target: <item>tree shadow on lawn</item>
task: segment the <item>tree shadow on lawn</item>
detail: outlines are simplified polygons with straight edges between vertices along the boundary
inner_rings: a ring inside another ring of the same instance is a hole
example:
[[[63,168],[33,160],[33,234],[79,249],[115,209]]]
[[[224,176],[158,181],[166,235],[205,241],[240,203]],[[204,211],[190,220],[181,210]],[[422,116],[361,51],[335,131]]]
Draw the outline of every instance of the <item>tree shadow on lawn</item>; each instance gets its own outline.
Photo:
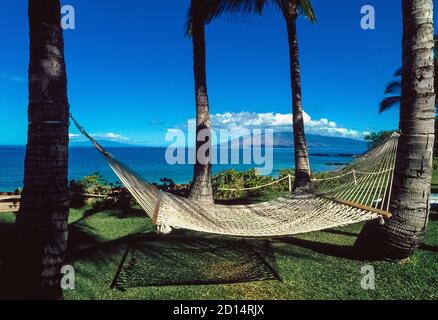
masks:
[[[10,260],[14,252],[15,234],[15,224],[6,222],[0,222],[0,292],[1,290],[3,281],[6,270],[6,265]],[[1,298],[1,291],[0,296]]]
[[[102,211],[106,211],[107,215],[121,219],[125,219],[135,217],[145,217],[145,212],[141,209],[137,208],[121,209],[109,209],[91,208],[86,210],[85,209],[83,216],[72,223],[69,225],[78,225],[85,220],[95,215],[104,212]]]
[[[355,245],[348,246],[344,245],[339,245],[308,240],[306,240],[294,237],[288,237],[286,238],[278,239],[279,242],[290,244],[311,250],[324,255],[352,260],[364,261],[365,260],[373,260],[373,257],[364,257],[363,253],[359,247]],[[360,233],[349,232],[336,229],[327,229],[319,232],[350,237],[359,238]],[[438,253],[438,247],[429,245],[423,242],[419,249],[436,253]],[[430,214],[430,221],[438,221],[438,214]]]
[[[431,221],[438,221],[438,213],[431,213],[429,218],[430,218]]]
[[[438,247],[434,246],[431,246],[426,244],[422,244],[420,247],[421,250],[428,251],[436,253],[438,253]]]
[[[0,222],[0,262],[8,258],[13,251],[14,249],[13,243],[14,245],[15,229],[15,224],[12,222]]]
[[[323,230],[320,232],[327,233],[335,235],[339,235],[351,237],[357,237],[360,235],[357,233],[351,232],[335,229],[330,229],[326,230]]]
[[[0,300],[9,299],[15,295],[15,293],[12,293],[16,284],[14,283],[18,276],[14,270],[11,266],[11,262],[15,257],[16,254],[19,254],[16,249],[16,229],[14,221],[8,222],[1,221],[0,224]]]
[[[0,222],[0,300],[19,299],[39,299],[44,298],[34,287],[30,288],[20,280],[24,277],[17,267],[20,263],[21,259],[20,253],[17,249],[16,227],[14,221],[9,222]],[[67,251],[67,257],[64,264],[67,265],[82,257],[85,258],[88,251],[92,252],[101,251],[96,257],[95,263],[99,263],[99,259],[108,261],[112,254],[105,249],[116,247],[117,241],[106,244],[104,239],[97,235],[95,230],[88,226],[74,223],[69,225],[69,239]],[[112,261],[116,265],[118,260]],[[119,242],[123,242],[123,239],[118,239]]]
[[[362,260],[356,249],[353,245],[349,246],[343,245],[339,245],[314,241],[295,238],[286,238],[278,239],[278,241],[285,244],[289,244],[303,248],[311,250],[315,252],[323,255],[352,260]]]
[[[426,243],[423,243],[420,247],[421,250],[427,251],[435,253],[438,253],[438,246],[434,246]],[[438,221],[438,214],[435,212],[430,214],[430,220],[431,222],[435,222]],[[426,232],[433,232],[436,231],[431,228],[428,228],[430,229]],[[430,224],[429,227],[431,227]]]

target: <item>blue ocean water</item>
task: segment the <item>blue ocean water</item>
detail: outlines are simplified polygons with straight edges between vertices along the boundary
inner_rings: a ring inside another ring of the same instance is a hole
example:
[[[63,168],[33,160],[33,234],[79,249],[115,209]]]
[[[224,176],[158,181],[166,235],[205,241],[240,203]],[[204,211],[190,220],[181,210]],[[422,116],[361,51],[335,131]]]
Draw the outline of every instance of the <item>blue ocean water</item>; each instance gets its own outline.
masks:
[[[193,171],[193,165],[168,165],[165,160],[165,148],[129,147],[125,148],[107,148],[108,151],[133,169],[150,182],[159,182],[160,178],[166,177],[172,179],[177,183],[187,183],[192,179]],[[98,172],[104,176],[107,181],[114,182],[118,180],[103,158],[94,148],[82,147],[71,147],[69,162],[69,179],[77,180],[84,176]],[[19,146],[0,146],[0,191],[12,191],[22,186],[23,182],[25,147]],[[359,148],[353,149],[319,148],[310,148],[309,152],[312,171],[329,171],[335,169],[342,164],[347,164],[355,158],[351,155],[359,155],[367,150]],[[277,176],[280,169],[293,168],[294,150],[290,148],[276,148],[273,153],[273,169],[271,175]],[[213,165],[213,173],[228,169],[245,170],[258,167],[254,164],[250,165],[239,164],[235,165],[230,164],[226,165]]]

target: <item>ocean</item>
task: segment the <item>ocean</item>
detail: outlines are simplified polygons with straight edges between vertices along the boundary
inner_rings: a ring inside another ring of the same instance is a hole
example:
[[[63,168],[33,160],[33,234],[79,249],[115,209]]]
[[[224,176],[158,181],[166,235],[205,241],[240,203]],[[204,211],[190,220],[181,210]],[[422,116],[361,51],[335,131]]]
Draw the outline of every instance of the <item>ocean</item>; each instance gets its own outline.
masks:
[[[133,147],[110,147],[106,149],[150,182],[157,182],[164,177],[173,179],[177,183],[187,183],[191,181],[193,173],[193,165],[168,165],[165,160],[165,148]],[[109,182],[114,182],[118,180],[103,158],[93,147],[71,147],[69,161],[69,179],[74,180],[98,172]],[[25,150],[25,146],[0,146],[0,192],[12,191],[23,186],[23,177]],[[365,152],[364,148],[355,147],[347,149],[313,147],[309,148],[310,162],[312,170],[317,172],[333,170],[354,160],[354,155],[359,155]],[[294,148],[275,148],[273,152],[273,165],[272,176],[278,176],[280,169],[293,168],[294,160]],[[244,170],[258,167],[254,164],[240,164],[234,165],[230,164],[224,165],[213,165],[213,173],[229,169]]]

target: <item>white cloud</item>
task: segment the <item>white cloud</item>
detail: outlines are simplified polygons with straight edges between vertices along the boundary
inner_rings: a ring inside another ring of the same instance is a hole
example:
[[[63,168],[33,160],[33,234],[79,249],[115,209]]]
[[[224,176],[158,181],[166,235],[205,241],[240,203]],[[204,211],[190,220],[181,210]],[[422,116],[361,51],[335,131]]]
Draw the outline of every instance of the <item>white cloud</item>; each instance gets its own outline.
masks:
[[[25,78],[21,76],[13,75],[5,73],[0,73],[0,80],[5,80],[13,82],[20,83],[25,81]]]
[[[92,137],[96,139],[100,139],[116,141],[129,141],[130,139],[123,136],[123,135],[115,133],[110,132],[108,133],[99,133],[91,134]]]
[[[132,140],[128,138],[123,136],[123,135],[111,132],[107,133],[98,133],[90,134],[92,137],[98,140],[107,140],[119,142],[127,142]],[[70,139],[75,140],[85,139],[82,135],[78,134],[70,133],[69,135]]]
[[[232,113],[229,112],[221,114],[216,114],[211,116],[211,121],[213,129],[220,129],[225,128],[237,130],[242,130],[246,128],[251,129],[255,128],[266,129],[268,128],[273,129],[278,132],[292,131],[292,114],[270,113],[262,113],[248,112]],[[362,139],[365,133],[352,129],[340,127],[335,122],[325,118],[317,120],[312,119],[310,115],[304,112],[304,121],[307,133],[328,136],[335,136]]]

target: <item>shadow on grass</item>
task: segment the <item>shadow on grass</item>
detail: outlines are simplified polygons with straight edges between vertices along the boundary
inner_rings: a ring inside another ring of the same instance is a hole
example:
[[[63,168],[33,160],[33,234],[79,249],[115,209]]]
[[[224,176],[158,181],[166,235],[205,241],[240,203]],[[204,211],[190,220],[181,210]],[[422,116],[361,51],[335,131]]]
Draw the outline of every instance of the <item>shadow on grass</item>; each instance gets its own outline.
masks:
[[[52,299],[50,295],[44,295],[48,292],[42,291],[38,287],[30,286],[24,279],[27,279],[22,272],[22,258],[20,250],[17,250],[18,247],[15,222],[0,222],[0,300],[19,299]],[[103,259],[109,255],[109,251],[105,251],[106,248],[104,240],[96,234],[95,230],[88,226],[77,224],[70,224],[69,229],[69,239],[67,257],[65,264],[75,261],[76,258],[87,258],[86,254],[88,251],[93,252],[100,251],[96,258],[97,263],[99,259]],[[68,256],[73,252],[73,260]],[[108,248],[114,246],[114,244],[108,244]],[[112,262],[116,264],[118,260]]]
[[[314,252],[325,255],[339,258],[343,258],[351,260],[361,260],[354,246],[347,246],[324,243],[314,241],[306,240],[295,238],[284,238],[278,240],[279,242],[292,245],[311,250]]]
[[[420,247],[421,250],[429,251],[431,252],[438,253],[438,247],[434,246],[431,246],[426,244],[422,244]]]
[[[107,284],[107,289],[111,286],[120,290],[152,286],[222,284],[252,281],[275,280],[280,280],[270,242],[265,240],[247,241],[240,239],[221,237],[180,230],[174,230],[171,235],[164,236],[149,232],[145,229],[134,231],[129,235],[112,240],[106,240],[98,235],[98,231],[94,229],[85,223],[86,219],[97,213],[89,209],[81,219],[70,225],[68,254],[66,262],[73,265],[77,262],[81,261],[86,263],[88,267],[81,269],[81,277],[96,278],[94,271],[105,268],[107,274],[113,274],[114,278],[104,280]],[[145,216],[141,210],[113,210],[105,212],[105,217],[114,217],[120,219],[131,217]]]
[[[105,270],[103,279],[98,280],[107,288],[113,287],[120,290],[153,286],[200,285],[228,284],[255,281],[281,281],[275,261],[274,252],[271,245],[272,241],[258,239],[244,240],[237,238],[215,236],[180,230],[175,230],[171,235],[163,236],[151,233],[145,234],[140,231],[112,240],[107,240],[94,229],[86,223],[86,219],[98,213],[89,209],[80,220],[70,224],[68,250],[65,264],[76,265],[77,262],[84,262],[80,268],[81,278],[90,280],[100,278],[99,271]],[[291,238],[283,238],[284,243],[308,248],[321,253],[351,259],[353,255],[351,247],[344,247]],[[0,259],[5,258],[12,253],[11,239],[14,235],[14,224],[0,224]],[[144,215],[140,210],[132,210],[128,212],[113,210],[105,213],[105,215],[122,219],[132,216]],[[13,279],[18,276],[12,270],[0,270],[0,279]],[[8,286],[0,286],[0,297],[8,297]],[[287,252],[298,259],[304,258],[295,252]],[[9,281],[9,287],[14,284]]]
[[[10,257],[14,249],[13,242],[15,235],[15,223],[0,222],[0,263],[1,263]]]
[[[19,276],[13,267],[11,263],[18,253],[16,250],[16,228],[14,222],[0,222],[0,300],[12,299],[16,297],[16,286],[15,281]]]
[[[147,214],[141,209],[135,208],[130,208],[128,209],[123,209],[125,210],[117,209],[110,209],[109,214],[107,215],[112,216],[121,219],[125,219],[133,217],[143,217]],[[80,224],[85,220],[107,209],[95,208],[91,208],[87,210],[86,210],[81,218],[77,220],[73,223],[70,225],[76,225]]]
[[[253,281],[281,280],[273,260],[272,249],[268,241],[248,242],[240,240],[207,238],[189,235],[183,232],[172,236],[160,236],[155,234],[137,235],[130,238],[127,244],[127,248],[111,286],[122,291],[127,289],[154,286],[191,285],[208,285],[237,283]]]
[[[360,235],[357,233],[351,232],[339,230],[331,229],[327,230],[322,230],[321,232],[325,233],[329,233],[329,234],[345,236],[352,237],[357,237]]]
[[[8,296],[8,292],[10,287],[9,282],[10,277],[9,275],[10,271],[9,264],[14,253],[15,227],[13,223],[0,222],[0,299],[4,299]]]
[[[135,230],[131,235],[123,236],[113,240],[107,240],[85,222],[87,218],[99,212],[90,210],[80,220],[70,225],[69,242],[66,263],[74,265],[79,261],[86,262],[86,267],[81,266],[81,276],[91,282],[98,277],[98,271],[104,269],[109,272],[102,281],[104,288],[109,288],[112,282],[114,288],[121,290],[150,286],[224,284],[250,281],[281,280],[277,270],[271,241],[263,240],[245,240],[227,237],[214,236],[179,230],[175,231],[167,237]],[[0,298],[9,298],[14,279],[18,276],[13,270],[6,268],[7,261],[15,254],[14,249],[15,225],[10,222],[0,222]],[[273,241],[308,249],[323,255],[353,260],[360,260],[354,246],[345,246],[300,239],[294,237],[288,238],[284,237]],[[143,211],[134,209],[129,211],[115,210],[106,212],[105,217],[124,218],[143,216]],[[315,259],[298,253],[290,246],[280,248],[275,246],[275,254],[283,254],[297,258]],[[325,233],[356,238],[357,234],[340,230],[326,230]],[[423,243],[421,249],[437,253],[438,248]],[[433,222],[438,219],[438,214],[433,213],[430,217]]]

